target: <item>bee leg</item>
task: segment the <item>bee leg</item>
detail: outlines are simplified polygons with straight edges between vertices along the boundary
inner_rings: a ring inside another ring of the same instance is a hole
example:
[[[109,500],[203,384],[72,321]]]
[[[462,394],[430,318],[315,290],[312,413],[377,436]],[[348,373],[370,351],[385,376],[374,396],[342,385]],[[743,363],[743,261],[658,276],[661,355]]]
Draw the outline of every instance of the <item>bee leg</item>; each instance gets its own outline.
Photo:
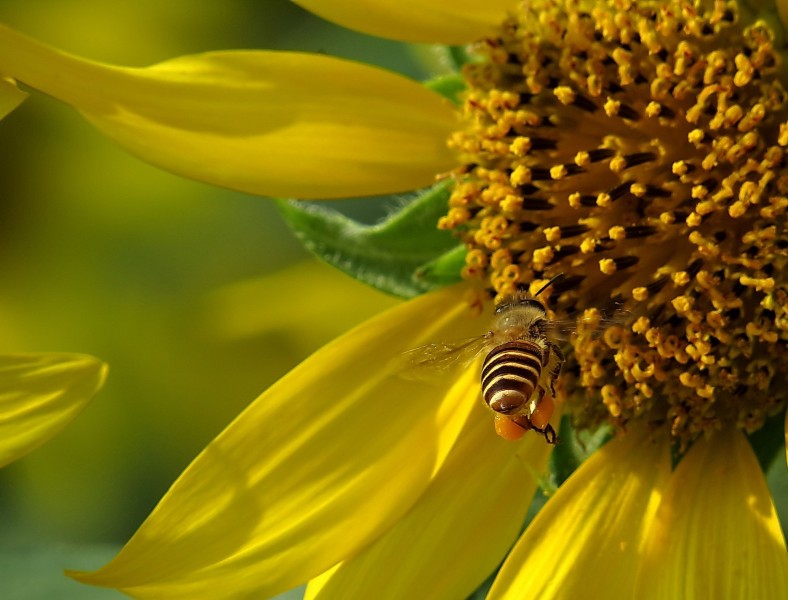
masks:
[[[543,399],[546,394],[546,389],[540,384],[538,384],[536,389],[537,395],[534,399],[533,394],[529,403],[529,408],[531,415],[535,412],[541,403]]]
[[[556,432],[552,425],[548,424],[544,429],[543,433],[545,437],[546,442],[549,444],[554,445],[558,443],[558,437]]]
[[[558,437],[556,432],[552,425],[548,422],[542,427],[537,426],[531,418],[535,416],[533,413],[538,409],[539,405],[546,393],[545,387],[539,386],[538,398],[531,401],[532,413],[531,417],[526,417],[530,428],[540,433],[544,436],[547,443],[554,446],[558,441]],[[549,412],[552,413],[552,407]],[[549,413],[546,417],[549,418]]]
[[[546,442],[551,445],[554,445],[558,443],[558,437],[556,432],[552,425],[548,423],[544,428],[539,428],[532,426],[533,429],[544,435]]]
[[[538,388],[538,397],[535,403],[537,407],[541,402],[546,393],[546,389],[543,386],[539,385]]]
[[[564,356],[558,345],[548,341],[548,346],[550,350],[551,358],[555,358],[554,364],[549,375],[549,383],[552,397],[555,398],[556,394],[555,389],[555,383],[565,360]]]

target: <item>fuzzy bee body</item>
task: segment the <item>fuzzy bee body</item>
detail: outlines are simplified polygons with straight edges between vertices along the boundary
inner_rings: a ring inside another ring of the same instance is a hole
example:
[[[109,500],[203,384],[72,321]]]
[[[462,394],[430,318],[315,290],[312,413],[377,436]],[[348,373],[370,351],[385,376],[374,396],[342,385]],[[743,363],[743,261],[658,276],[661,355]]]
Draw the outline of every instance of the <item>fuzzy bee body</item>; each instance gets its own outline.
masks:
[[[549,336],[553,322],[548,318],[545,306],[538,300],[522,292],[507,298],[496,307],[495,316],[490,330],[480,336],[452,344],[432,344],[406,352],[411,368],[418,370],[434,368],[442,369],[458,363],[469,364],[486,351],[481,373],[481,387],[483,400],[495,413],[496,433],[507,439],[517,439],[530,429],[541,432],[549,444],[557,443],[557,435],[549,420],[553,411],[556,381],[565,360],[560,348]]]
[[[485,401],[494,411],[506,414],[517,411],[528,401],[538,384],[544,364],[545,355],[538,343],[527,340],[518,340],[505,343],[492,349],[485,359],[482,368],[481,377],[482,395]]]
[[[548,421],[552,413],[556,381],[564,361],[562,350],[547,336],[550,323],[544,305],[536,299],[521,294],[505,300],[497,308],[491,338],[498,341],[489,351],[483,363],[481,375],[482,396],[490,408],[496,412],[496,429],[502,437],[517,438],[530,428],[542,433],[549,444],[556,443],[557,437],[555,431]]]

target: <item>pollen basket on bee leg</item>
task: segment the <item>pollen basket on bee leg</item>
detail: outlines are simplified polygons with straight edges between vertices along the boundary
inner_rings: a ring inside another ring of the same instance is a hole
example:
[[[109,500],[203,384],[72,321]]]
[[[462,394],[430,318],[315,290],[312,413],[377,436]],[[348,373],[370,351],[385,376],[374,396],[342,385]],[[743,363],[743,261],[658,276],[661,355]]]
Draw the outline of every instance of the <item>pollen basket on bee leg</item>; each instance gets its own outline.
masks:
[[[503,414],[497,413],[494,418],[495,431],[498,436],[508,441],[516,441],[522,438],[530,428],[530,426],[526,427],[522,426]]]
[[[547,394],[531,411],[530,420],[535,429],[544,429],[549,423],[549,421],[552,416],[555,407],[553,398]]]

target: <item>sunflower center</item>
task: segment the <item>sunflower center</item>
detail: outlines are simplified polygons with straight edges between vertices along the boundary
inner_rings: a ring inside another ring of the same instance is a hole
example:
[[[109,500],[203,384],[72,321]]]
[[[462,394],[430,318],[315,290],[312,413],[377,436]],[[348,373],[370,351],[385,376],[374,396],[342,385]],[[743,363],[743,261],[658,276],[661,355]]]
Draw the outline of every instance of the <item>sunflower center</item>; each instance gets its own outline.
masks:
[[[528,0],[501,28],[498,36],[479,44],[483,60],[464,69],[468,90],[462,113],[463,127],[449,142],[462,158],[448,212],[438,226],[454,230],[469,248],[463,276],[498,302],[525,288],[533,291],[559,272],[565,275],[543,294],[555,318],[577,322],[563,376],[564,401],[580,426],[594,427],[607,420],[620,427],[637,418],[668,428],[683,446],[705,432],[730,423],[752,432],[785,406],[788,390],[781,384],[788,372],[788,288],[784,274],[788,255],[784,224],[788,197],[785,148],[788,144],[788,97],[777,78],[781,60],[773,46],[773,33],[762,21],[742,26],[735,2],[631,1]]]

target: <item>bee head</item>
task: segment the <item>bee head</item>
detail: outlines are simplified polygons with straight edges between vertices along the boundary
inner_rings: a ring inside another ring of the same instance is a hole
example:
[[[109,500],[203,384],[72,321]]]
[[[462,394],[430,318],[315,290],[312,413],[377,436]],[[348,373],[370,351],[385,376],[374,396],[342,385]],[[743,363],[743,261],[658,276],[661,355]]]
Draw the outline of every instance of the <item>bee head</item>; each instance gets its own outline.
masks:
[[[507,298],[495,307],[495,313],[498,315],[508,312],[513,309],[518,308],[529,308],[536,309],[540,316],[546,317],[546,310],[544,304],[536,298],[555,283],[564,277],[563,272],[552,278],[531,297],[524,289]]]
[[[536,309],[541,316],[546,316],[546,310],[544,304],[535,298],[526,297],[525,295],[518,295],[507,299],[495,307],[495,313],[498,315],[508,312],[516,308],[529,308]]]
[[[523,300],[520,304],[523,307],[527,307],[535,309],[540,313],[540,316],[546,316],[546,310],[544,304],[534,298],[528,298]]]

